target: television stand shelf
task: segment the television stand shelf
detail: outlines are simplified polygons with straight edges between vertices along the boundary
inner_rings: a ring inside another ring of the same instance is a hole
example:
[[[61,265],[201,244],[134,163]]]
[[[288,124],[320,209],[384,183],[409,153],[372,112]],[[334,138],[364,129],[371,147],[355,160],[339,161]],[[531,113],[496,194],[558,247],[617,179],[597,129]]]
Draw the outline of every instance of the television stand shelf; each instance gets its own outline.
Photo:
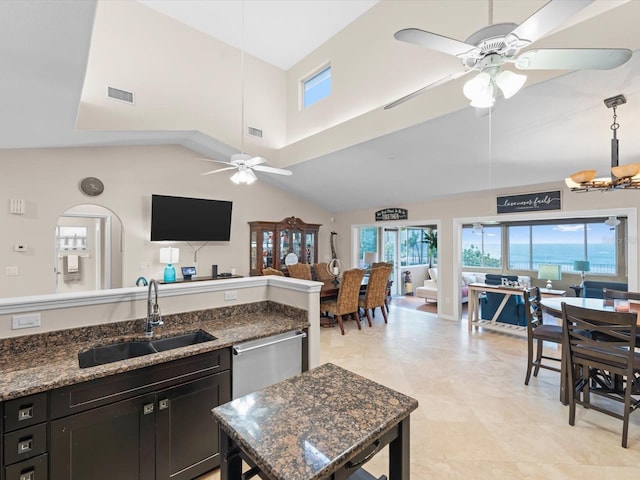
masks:
[[[177,279],[173,282],[168,282],[160,281],[157,283],[161,284],[182,283],[186,283],[202,281],[215,280],[221,280],[233,278],[244,278],[240,275],[233,275],[223,276],[219,275],[216,277],[210,277],[212,276],[204,277],[200,276],[190,279]]]

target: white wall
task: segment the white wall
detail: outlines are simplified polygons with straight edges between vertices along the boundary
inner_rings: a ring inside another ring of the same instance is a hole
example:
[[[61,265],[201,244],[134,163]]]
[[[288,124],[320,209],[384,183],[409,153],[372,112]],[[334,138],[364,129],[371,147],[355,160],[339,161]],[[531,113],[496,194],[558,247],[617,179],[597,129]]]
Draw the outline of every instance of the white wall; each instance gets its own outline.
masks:
[[[439,245],[438,252],[438,281],[440,288],[439,308],[438,312],[440,316],[453,319],[459,318],[459,278],[458,274],[461,270],[461,254],[460,231],[462,223],[471,223],[476,220],[484,221],[493,220],[505,221],[544,218],[569,218],[575,216],[591,217],[595,216],[628,215],[628,277],[630,290],[637,290],[640,283],[638,273],[638,226],[640,222],[638,215],[639,197],[636,191],[620,191],[603,194],[598,192],[584,193],[572,193],[562,183],[531,186],[523,189],[497,190],[476,194],[453,196],[428,202],[393,206],[408,209],[409,219],[403,225],[437,224]],[[524,193],[549,191],[562,190],[562,210],[541,213],[509,214],[496,215],[496,196]],[[340,225],[340,232],[359,226],[375,224],[374,217],[375,209],[335,214],[336,224]],[[347,265],[357,266],[350,238],[338,235],[337,239],[339,256],[344,259]],[[383,226],[388,222],[378,222],[376,225]]]
[[[4,207],[0,211],[0,298],[51,293],[55,291],[53,267],[55,226],[59,216],[73,206],[90,202],[107,208],[114,212],[122,222],[123,238],[123,286],[133,286],[139,276],[161,278],[163,267],[159,262],[159,248],[167,242],[149,242],[151,194],[161,194],[233,201],[231,242],[211,242],[198,252],[198,267],[201,272],[208,272],[211,264],[218,264],[220,273],[235,268],[239,275],[249,275],[249,220],[279,221],[286,217],[297,216],[306,222],[323,224],[319,233],[319,259],[326,258],[329,248],[330,216],[326,211],[288,195],[259,181],[250,186],[232,184],[228,172],[206,176],[199,175],[211,168],[211,164],[203,161],[191,151],[177,146],[149,146],[145,147],[114,147],[4,150],[0,151],[0,190]],[[100,178],[105,186],[104,194],[90,199],[79,190],[80,180],[88,175]],[[185,243],[174,243],[180,250],[180,266],[194,265],[194,250]],[[13,215],[8,212],[10,198],[26,199],[26,215]],[[7,276],[4,269],[8,266],[18,267],[19,276]],[[27,252],[13,252],[13,245],[19,243],[28,244]],[[151,269],[141,268],[145,262],[151,262]]]

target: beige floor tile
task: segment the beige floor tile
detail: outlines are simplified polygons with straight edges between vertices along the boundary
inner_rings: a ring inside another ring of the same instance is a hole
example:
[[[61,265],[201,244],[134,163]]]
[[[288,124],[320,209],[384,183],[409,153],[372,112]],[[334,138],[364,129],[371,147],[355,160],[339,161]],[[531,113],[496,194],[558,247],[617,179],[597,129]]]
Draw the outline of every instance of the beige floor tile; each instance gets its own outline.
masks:
[[[476,480],[525,479],[637,479],[640,475],[640,412],[631,415],[628,450],[620,447],[622,422],[594,411],[577,407],[576,426],[568,425],[568,408],[559,402],[559,373],[543,370],[525,386],[526,356],[526,340],[522,337],[481,329],[468,332],[466,323],[439,319],[433,314],[396,306],[392,302],[388,325],[378,314],[371,329],[364,323],[360,332],[353,321],[346,322],[344,336],[335,328],[321,328],[321,363],[331,362],[416,398],[421,406],[411,415],[411,478],[415,480],[430,479],[472,479]],[[386,447],[367,464],[366,469],[375,475],[387,474],[388,453]],[[200,480],[218,480],[217,471]]]

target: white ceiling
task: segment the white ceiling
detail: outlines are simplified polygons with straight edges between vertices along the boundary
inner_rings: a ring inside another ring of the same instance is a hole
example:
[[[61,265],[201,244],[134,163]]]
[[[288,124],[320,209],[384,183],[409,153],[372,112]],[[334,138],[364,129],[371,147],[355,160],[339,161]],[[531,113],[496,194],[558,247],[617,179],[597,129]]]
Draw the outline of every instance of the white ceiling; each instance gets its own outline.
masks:
[[[640,160],[640,63],[637,53],[628,63],[613,71],[569,73],[525,88],[513,98],[498,103],[490,116],[479,117],[473,108],[452,109],[450,113],[289,167],[294,173],[294,177],[260,176],[260,180],[335,211],[396,206],[457,193],[554,182],[581,168],[596,168],[604,173],[610,161],[611,111],[604,106],[603,99],[623,92],[629,102],[618,110],[621,164]],[[27,1],[7,0],[0,2],[0,57],[3,61],[3,73],[0,77],[0,148],[21,148],[89,145],[180,144],[206,155],[213,152],[231,155],[234,149],[196,131],[172,132],[143,131],[111,132],[77,131],[74,127],[88,57],[95,4],[92,0]],[[245,5],[245,49],[269,62],[281,66],[290,65],[325,41],[327,36],[343,28],[375,2],[345,1],[246,0]],[[237,25],[238,2],[144,1],[168,7],[177,4],[192,20],[214,18],[223,25]],[[614,45],[573,45],[578,46],[628,47],[639,44],[640,32],[635,26],[631,29],[602,20],[593,27],[603,31],[622,30],[628,40]],[[399,74],[394,89],[400,97],[427,82]],[[451,19],[462,40],[473,31],[477,20],[458,15]],[[426,97],[412,100],[388,113],[390,119],[397,119],[430,100]],[[608,0],[596,0],[599,11],[622,3]],[[434,0],[432,6],[447,15],[448,1]],[[640,2],[636,0],[620,7],[637,15]],[[225,41],[238,44],[239,32],[233,30],[215,36],[234,35]],[[251,8],[264,8],[256,17]],[[419,19],[405,26],[421,26]],[[427,51],[424,59],[438,58]],[[541,2],[533,1],[531,14]],[[316,36],[313,27],[326,36]],[[258,46],[266,51],[252,50]]]

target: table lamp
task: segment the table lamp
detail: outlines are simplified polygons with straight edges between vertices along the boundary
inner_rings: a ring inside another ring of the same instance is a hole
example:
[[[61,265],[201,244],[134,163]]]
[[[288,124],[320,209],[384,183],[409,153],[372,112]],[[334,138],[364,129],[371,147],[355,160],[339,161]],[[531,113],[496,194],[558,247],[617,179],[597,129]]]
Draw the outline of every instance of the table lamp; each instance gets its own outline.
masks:
[[[552,280],[561,280],[561,265],[543,264],[539,264],[538,277],[540,279],[547,279],[546,288],[548,289],[552,289]]]
[[[364,255],[364,263],[369,266],[367,267],[371,269],[372,264],[376,262],[377,262],[377,252],[365,252]]]
[[[175,269],[172,264],[179,262],[179,248],[166,247],[160,249],[160,263],[167,265],[164,270],[164,274],[163,281],[166,283],[176,282],[176,273]]]
[[[590,270],[590,263],[589,261],[581,260],[583,261],[577,260],[579,261],[574,261],[573,266],[573,270],[576,271],[580,271],[581,273],[581,282],[580,287],[584,288],[585,272],[591,271]]]

